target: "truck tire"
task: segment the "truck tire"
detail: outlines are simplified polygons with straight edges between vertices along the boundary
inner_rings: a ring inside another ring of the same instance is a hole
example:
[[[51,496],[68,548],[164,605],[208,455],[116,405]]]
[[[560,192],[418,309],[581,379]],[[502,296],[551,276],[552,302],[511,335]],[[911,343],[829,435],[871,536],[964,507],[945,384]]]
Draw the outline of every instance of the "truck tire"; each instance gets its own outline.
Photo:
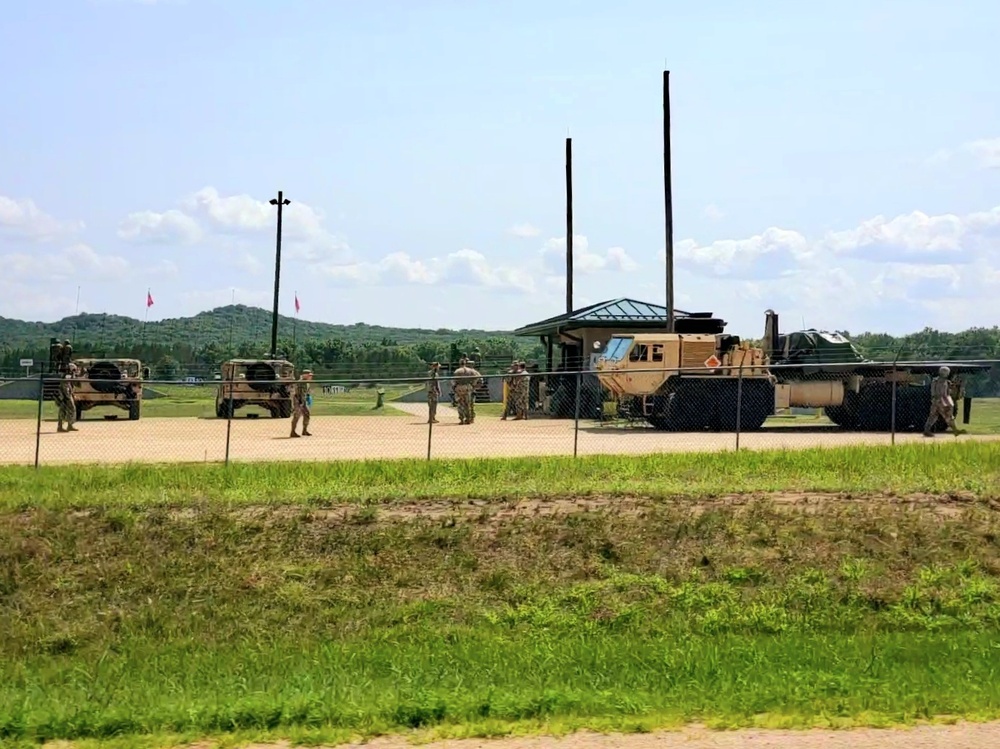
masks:
[[[232,418],[233,414],[232,402],[227,399],[221,401],[217,401],[216,406],[216,414],[217,418],[224,419]]]
[[[277,406],[271,412],[273,418],[279,418],[283,419],[290,418],[292,413],[292,406],[291,401],[282,400],[277,402]]]
[[[137,400],[130,400],[128,403],[128,413],[130,421],[136,421],[140,419],[141,411],[141,401]]]
[[[75,405],[75,415],[76,421],[81,421],[84,409],[82,403],[77,402]]]

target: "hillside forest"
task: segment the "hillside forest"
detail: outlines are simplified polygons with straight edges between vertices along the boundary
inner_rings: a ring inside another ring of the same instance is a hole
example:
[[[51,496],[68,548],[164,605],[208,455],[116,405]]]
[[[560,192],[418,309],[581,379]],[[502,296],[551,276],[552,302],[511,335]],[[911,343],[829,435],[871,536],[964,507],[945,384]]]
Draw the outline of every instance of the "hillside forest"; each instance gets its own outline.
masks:
[[[23,373],[18,361],[29,358],[40,364],[47,361],[50,337],[71,340],[75,356],[115,356],[139,359],[151,369],[154,379],[212,378],[226,358],[260,358],[269,350],[271,317],[269,310],[232,304],[189,317],[150,322],[115,315],[81,314],[50,323],[20,321],[0,317],[0,373],[11,378]],[[389,328],[362,324],[338,325],[279,317],[279,351],[299,368],[312,368],[318,378],[359,380],[421,377],[430,361],[450,362],[457,355],[474,354],[486,373],[503,372],[515,356],[545,366],[544,350],[537,339],[513,337],[509,331]],[[1000,360],[1000,327],[972,329],[956,333],[926,329],[901,337],[869,332],[858,334],[842,331],[864,355],[872,359],[921,361],[959,359]],[[995,367],[988,389],[1000,393],[1000,367]]]

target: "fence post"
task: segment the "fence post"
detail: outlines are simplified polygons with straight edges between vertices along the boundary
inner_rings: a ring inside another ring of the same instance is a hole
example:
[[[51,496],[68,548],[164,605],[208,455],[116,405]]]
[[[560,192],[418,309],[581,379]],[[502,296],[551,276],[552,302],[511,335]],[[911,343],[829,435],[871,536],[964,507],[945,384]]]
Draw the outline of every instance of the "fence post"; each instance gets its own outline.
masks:
[[[234,390],[235,370],[230,371],[228,399],[226,411],[227,419],[226,441],[225,448],[225,460],[224,465],[228,466],[230,459],[231,433],[232,421],[234,413],[233,405],[234,395]]]
[[[735,451],[740,451],[741,422],[743,387],[743,363],[741,362],[738,375],[737,387],[736,410],[736,422]]]
[[[576,458],[578,454],[579,419],[580,417],[581,395],[583,371],[577,373],[576,383],[575,406],[574,429],[574,436],[573,457]]]
[[[44,398],[44,388],[45,384],[44,373],[39,373],[39,390],[37,402],[36,438],[34,461],[34,468],[38,470],[40,462],[40,439],[42,418],[42,414]]]
[[[891,407],[891,422],[890,426],[891,432],[891,445],[895,446],[896,426],[897,404],[897,373],[896,366],[894,363],[892,373]]]
[[[430,409],[428,409],[428,430],[427,439],[426,460],[430,461],[432,457],[432,447],[433,423],[434,419],[430,417]]]

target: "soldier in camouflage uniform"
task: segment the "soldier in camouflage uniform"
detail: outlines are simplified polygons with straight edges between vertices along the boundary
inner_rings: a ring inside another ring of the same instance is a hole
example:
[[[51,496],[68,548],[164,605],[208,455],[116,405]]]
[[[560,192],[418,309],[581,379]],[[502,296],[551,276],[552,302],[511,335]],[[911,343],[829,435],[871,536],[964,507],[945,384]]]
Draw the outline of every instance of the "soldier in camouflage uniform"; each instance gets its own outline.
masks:
[[[295,438],[301,436],[295,431],[301,417],[303,427],[302,436],[312,436],[308,429],[311,413],[309,402],[309,383],[313,375],[311,370],[306,369],[302,373],[300,381],[295,383],[292,395],[292,416],[290,437]]]
[[[71,363],[67,367],[66,373],[61,376],[56,401],[58,409],[58,421],[57,432],[79,431],[74,425],[76,418],[76,407],[72,379],[77,376],[77,366]]]
[[[438,423],[436,416],[437,408],[441,393],[440,383],[438,376],[440,366],[438,362],[432,362],[428,376],[427,389],[428,413],[428,423]]]
[[[463,357],[460,361],[460,366],[454,372],[454,389],[456,397],[456,405],[459,412],[460,424],[472,424],[475,418],[474,401],[474,389],[481,379],[480,373],[472,367],[468,366],[467,359]]]
[[[954,418],[954,402],[951,392],[951,384],[949,380],[950,370],[947,366],[942,366],[937,377],[933,378],[931,385],[931,406],[929,415],[924,427],[923,433],[925,437],[934,437],[933,429],[939,417],[943,419],[956,436],[963,434],[964,430],[959,429]]]
[[[516,386],[516,397],[514,401],[515,407],[515,420],[523,420],[528,418],[530,383],[530,376],[526,370],[526,365],[524,361],[517,361],[517,370],[514,379]]]
[[[507,420],[508,416],[514,414],[515,410],[516,375],[518,362],[515,360],[508,369],[504,381],[507,386],[506,396],[501,420]]]

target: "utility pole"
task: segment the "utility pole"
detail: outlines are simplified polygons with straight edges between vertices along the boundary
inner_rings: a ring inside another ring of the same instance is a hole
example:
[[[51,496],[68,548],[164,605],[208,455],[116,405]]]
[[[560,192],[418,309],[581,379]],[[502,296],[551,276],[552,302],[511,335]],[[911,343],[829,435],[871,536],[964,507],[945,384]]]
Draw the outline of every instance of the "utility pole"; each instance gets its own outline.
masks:
[[[566,214],[566,313],[570,314],[573,310],[573,204],[572,179],[572,139],[567,137],[565,143]]]
[[[673,332],[675,319],[674,300],[674,280],[673,275],[674,261],[671,162],[670,116],[669,71],[663,70],[663,138],[665,221],[665,278],[666,318],[667,332]]]
[[[290,200],[283,197],[283,192],[279,190],[277,198],[269,201],[271,205],[277,206],[276,252],[275,263],[274,290],[271,337],[271,343],[270,354],[271,358],[277,358],[277,336],[279,301],[280,266],[282,230],[282,217],[283,207],[290,204]]]

